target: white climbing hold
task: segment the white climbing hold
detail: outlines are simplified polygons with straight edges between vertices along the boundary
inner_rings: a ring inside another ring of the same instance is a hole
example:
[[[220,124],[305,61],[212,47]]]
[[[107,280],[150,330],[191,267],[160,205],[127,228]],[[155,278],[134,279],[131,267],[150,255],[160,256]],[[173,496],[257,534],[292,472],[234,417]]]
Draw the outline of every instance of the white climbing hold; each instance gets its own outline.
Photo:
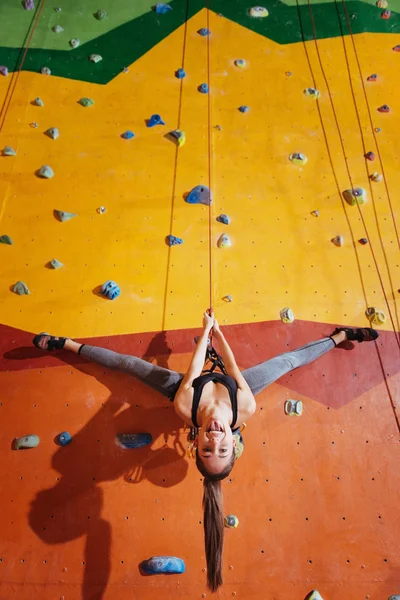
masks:
[[[343,236],[339,235],[337,235],[331,240],[334,245],[338,247],[342,247],[344,244],[344,240]]]
[[[59,33],[63,32],[64,31],[63,27],[59,25],[55,25],[54,27],[53,25],[52,31],[58,34]]]
[[[375,182],[380,182],[384,179],[383,178],[382,174],[378,173],[379,172],[375,172],[370,175],[370,179]]]
[[[8,146],[6,146],[3,150],[2,152],[3,156],[16,156],[16,152],[12,147]]]
[[[307,162],[308,161],[307,156],[302,153],[297,153],[297,152],[289,155],[289,159],[292,163],[300,165],[305,165]]]
[[[7,66],[0,66],[0,74],[2,74],[4,76],[8,76],[9,71]]]
[[[50,68],[46,67],[42,67],[40,72],[42,73],[40,74],[47,75],[51,75],[51,71]]]
[[[54,174],[54,173],[51,167],[47,165],[45,165],[41,167],[38,172],[38,175],[40,178],[49,179],[53,178]]]
[[[313,590],[306,598],[306,600],[323,600],[322,596],[320,594],[317,590]]]
[[[293,322],[294,322],[295,318],[292,309],[286,307],[280,311],[280,315],[282,322],[289,324]]]
[[[80,46],[80,40],[78,38],[74,38],[70,40],[69,43],[72,48],[76,48]]]
[[[33,103],[37,106],[42,107],[44,106],[44,102],[43,101],[40,97],[38,97],[36,98],[35,99]]]
[[[286,401],[285,402],[284,409],[286,414],[290,416],[299,416],[302,414],[303,410],[303,404],[301,400],[294,400],[290,399]]]
[[[233,299],[231,295],[227,295],[222,298],[225,302],[233,302]]]
[[[50,129],[46,130],[45,135],[46,135],[52,139],[55,140],[60,136],[58,128],[48,128]]]
[[[62,263],[56,259],[52,259],[50,262],[50,266],[54,269],[58,269],[64,266],[63,263]]]
[[[232,244],[230,239],[228,235],[226,234],[222,234],[219,239],[218,238],[217,244],[219,248],[226,248],[231,246]]]
[[[260,6],[257,6],[250,8],[249,11],[250,16],[258,18],[264,18],[268,16],[269,14],[267,8]]]
[[[75,213],[72,213],[58,210],[54,210],[54,215],[55,213],[56,218],[62,222],[65,222],[73,218],[79,216]]]
[[[320,92],[316,89],[311,87],[304,89],[304,93],[305,95],[314,99],[318,99],[320,95]]]
[[[98,62],[102,61],[102,56],[98,54],[91,54],[89,57],[89,61],[90,61],[94,63],[100,63]]]
[[[103,214],[107,212],[107,211],[106,207],[102,206],[100,206],[97,210],[97,211],[99,214]]]

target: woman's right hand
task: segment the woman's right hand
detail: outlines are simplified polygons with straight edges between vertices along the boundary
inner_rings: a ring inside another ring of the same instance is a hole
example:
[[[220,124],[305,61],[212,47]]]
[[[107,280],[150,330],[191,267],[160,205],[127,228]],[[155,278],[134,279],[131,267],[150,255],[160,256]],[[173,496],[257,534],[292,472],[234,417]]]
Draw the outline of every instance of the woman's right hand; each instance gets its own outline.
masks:
[[[213,329],[214,333],[219,334],[221,334],[221,332],[218,321],[214,317],[214,324]]]
[[[204,329],[209,331],[213,328],[214,324],[214,316],[212,312],[213,311],[208,310],[204,313],[203,318],[203,327]]]

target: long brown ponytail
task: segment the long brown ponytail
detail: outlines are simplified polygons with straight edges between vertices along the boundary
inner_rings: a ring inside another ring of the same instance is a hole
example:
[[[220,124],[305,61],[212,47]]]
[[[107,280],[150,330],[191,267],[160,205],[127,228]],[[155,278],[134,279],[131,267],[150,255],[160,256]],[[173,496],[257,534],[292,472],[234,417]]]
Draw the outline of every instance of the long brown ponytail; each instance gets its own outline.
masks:
[[[233,467],[235,460],[235,451],[234,451],[230,462],[222,472],[216,474],[208,472],[197,451],[196,454],[196,465],[204,478],[203,483],[203,519],[205,539],[205,547],[207,570],[207,584],[210,590],[214,593],[222,584],[222,556],[224,537],[224,524],[223,499],[221,485],[220,481],[229,475]]]

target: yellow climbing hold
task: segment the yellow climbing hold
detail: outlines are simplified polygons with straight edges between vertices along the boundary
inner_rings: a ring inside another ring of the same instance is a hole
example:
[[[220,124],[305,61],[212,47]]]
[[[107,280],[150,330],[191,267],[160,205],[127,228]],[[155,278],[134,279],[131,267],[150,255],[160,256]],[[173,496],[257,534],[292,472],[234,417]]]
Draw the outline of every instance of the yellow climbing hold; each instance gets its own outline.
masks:
[[[289,324],[294,322],[295,319],[293,311],[290,308],[286,307],[280,311],[280,315],[282,322]]]
[[[354,188],[352,189],[348,189],[343,192],[343,196],[345,200],[349,205],[353,206],[363,204],[366,202],[366,191],[362,188]]]
[[[383,311],[377,308],[373,307],[368,307],[370,308],[367,308],[365,313],[370,322],[371,323],[377,325],[381,325],[385,323],[386,321],[386,316],[383,312]]]

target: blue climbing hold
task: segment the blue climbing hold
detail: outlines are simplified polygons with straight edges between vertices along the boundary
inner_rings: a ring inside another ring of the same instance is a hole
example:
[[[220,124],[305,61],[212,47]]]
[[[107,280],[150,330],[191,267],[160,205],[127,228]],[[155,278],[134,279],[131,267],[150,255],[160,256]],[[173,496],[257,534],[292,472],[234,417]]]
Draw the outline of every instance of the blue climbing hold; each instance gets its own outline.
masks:
[[[204,83],[197,87],[199,92],[204,94],[208,94],[209,90],[208,84]]]
[[[65,446],[71,442],[72,441],[72,437],[68,432],[64,431],[65,432],[60,433],[57,438],[57,443],[61,446]]]
[[[203,204],[209,206],[212,202],[212,195],[210,190],[207,186],[199,185],[194,187],[191,191],[186,198],[186,202],[190,204]]]
[[[120,294],[120,289],[117,283],[111,280],[107,280],[103,285],[101,288],[101,294],[108,298],[108,299],[113,300],[119,296]]]
[[[185,572],[185,564],[183,560],[179,558],[172,556],[154,556],[147,560],[143,561],[140,565],[141,570],[147,574],[151,575],[164,574],[181,574]]]
[[[238,110],[242,113],[246,113],[250,110],[248,106],[244,105],[240,106]]]
[[[139,433],[131,434],[116,434],[116,443],[120,446],[126,449],[130,449],[139,448],[147,445],[152,443],[152,435],[149,433]]]
[[[164,14],[170,11],[172,11],[172,7],[168,4],[161,3],[157,3],[154,8],[155,12],[158,14]]]
[[[186,75],[186,74],[183,68],[179,68],[175,73],[176,78],[181,79],[185,77]]]
[[[203,37],[210,35],[210,30],[206,28],[202,28],[198,30],[198,34]]]
[[[135,135],[132,131],[128,130],[121,134],[122,139],[127,139],[127,140],[131,139],[136,136]]]
[[[156,114],[153,114],[147,122],[147,127],[153,127],[157,125],[165,125],[165,123],[162,119],[160,115]]]
[[[222,214],[218,216],[216,220],[224,224],[228,225],[230,224],[230,220],[229,216],[225,214]]]
[[[177,237],[172,235],[168,235],[166,238],[166,242],[168,246],[180,245],[184,243],[182,238]]]

